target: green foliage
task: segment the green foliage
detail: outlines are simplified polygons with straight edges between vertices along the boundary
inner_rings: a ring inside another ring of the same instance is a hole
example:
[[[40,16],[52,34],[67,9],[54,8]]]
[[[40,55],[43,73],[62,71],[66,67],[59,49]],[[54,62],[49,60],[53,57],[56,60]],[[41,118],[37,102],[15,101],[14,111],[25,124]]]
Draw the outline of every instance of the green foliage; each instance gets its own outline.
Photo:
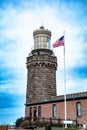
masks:
[[[80,130],[76,128],[63,128],[55,127],[51,127],[51,130]],[[38,130],[45,130],[44,126],[43,128],[38,128]]]
[[[76,128],[62,128],[56,127],[52,127],[52,129],[50,130],[80,130]]]
[[[47,122],[43,122],[37,119],[38,120],[35,120],[32,124],[36,126],[42,127],[47,125],[49,123]]]
[[[26,120],[22,122],[20,126],[24,128],[24,127],[29,126],[29,122],[30,121]]]
[[[21,124],[23,120],[22,117],[17,119],[15,125],[17,126],[15,127],[20,127]]]
[[[36,126],[42,127],[43,125],[42,121],[41,123],[38,119],[36,120],[35,120],[32,124]]]
[[[45,130],[51,130],[51,125],[46,125],[45,128]]]
[[[79,130],[76,128],[65,128],[65,130]]]

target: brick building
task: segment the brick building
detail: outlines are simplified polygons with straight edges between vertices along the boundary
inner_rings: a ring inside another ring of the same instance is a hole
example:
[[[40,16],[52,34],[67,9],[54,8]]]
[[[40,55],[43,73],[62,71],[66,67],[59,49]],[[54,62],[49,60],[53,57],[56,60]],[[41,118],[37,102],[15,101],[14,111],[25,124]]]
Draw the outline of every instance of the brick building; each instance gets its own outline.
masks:
[[[51,32],[42,26],[40,29],[38,29],[33,32],[34,40],[34,46],[32,50],[27,58],[27,63],[26,61],[27,69],[27,82],[26,101],[26,115],[29,117],[33,118],[33,121],[36,117],[39,118],[61,119],[64,120],[64,95],[58,96],[56,96],[56,78],[57,62],[57,58],[54,54],[51,48],[51,42],[50,44],[51,38]],[[66,111],[67,119],[73,121],[73,125],[75,120],[78,125],[87,125],[87,92],[82,92],[84,93],[80,93],[70,94],[66,95]],[[56,119],[55,122],[57,121]]]

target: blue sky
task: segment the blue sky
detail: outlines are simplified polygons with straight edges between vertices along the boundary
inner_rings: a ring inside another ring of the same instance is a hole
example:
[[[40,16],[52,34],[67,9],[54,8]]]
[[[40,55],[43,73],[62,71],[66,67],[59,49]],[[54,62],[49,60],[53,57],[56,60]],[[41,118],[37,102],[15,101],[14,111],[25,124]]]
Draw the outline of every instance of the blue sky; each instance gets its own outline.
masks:
[[[24,104],[26,100],[25,98],[26,96],[27,68],[26,70],[26,58],[30,52],[33,45],[33,31],[41,26],[43,21],[43,23],[44,27],[52,31],[51,44],[53,44],[61,35],[62,37],[64,30],[65,32],[65,50],[66,56],[65,54],[66,60],[65,58],[66,68],[66,93],[74,93],[87,91],[87,8],[86,6],[87,0],[52,0],[54,1],[48,0],[0,0],[0,124],[7,123],[14,123],[17,118],[23,116],[24,116],[25,108]],[[58,66],[56,75],[57,77],[57,95],[59,95],[64,94],[63,75],[64,70],[63,67],[63,47],[60,47],[53,50],[58,59]]]

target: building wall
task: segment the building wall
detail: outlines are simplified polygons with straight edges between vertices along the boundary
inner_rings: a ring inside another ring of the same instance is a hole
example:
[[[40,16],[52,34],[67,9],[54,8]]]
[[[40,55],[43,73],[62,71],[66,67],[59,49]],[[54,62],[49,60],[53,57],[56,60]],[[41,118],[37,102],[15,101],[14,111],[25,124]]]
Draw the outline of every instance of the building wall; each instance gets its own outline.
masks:
[[[86,124],[87,126],[87,99],[81,99],[79,100],[78,100],[74,101],[76,100],[67,101],[66,106],[67,111],[66,109],[67,112],[67,119],[76,120],[77,118],[77,123],[79,124],[83,124],[81,125]],[[64,119],[64,102],[55,102],[57,103],[53,102],[55,103],[49,103],[41,104],[37,105],[27,106],[27,112],[29,117],[29,109],[31,106],[33,111],[34,107],[37,107],[37,111],[38,110],[38,106],[41,106],[41,117],[48,118],[49,118],[53,116],[52,113],[53,113],[52,108],[53,104],[56,104],[56,109],[57,107],[56,114],[56,118],[59,118]],[[80,117],[77,116],[77,112],[76,103],[79,102],[81,103],[82,116]]]
[[[79,123],[82,124],[86,124],[87,126],[87,99],[83,100],[79,100],[75,102],[81,102],[82,108],[82,117],[77,118]]]

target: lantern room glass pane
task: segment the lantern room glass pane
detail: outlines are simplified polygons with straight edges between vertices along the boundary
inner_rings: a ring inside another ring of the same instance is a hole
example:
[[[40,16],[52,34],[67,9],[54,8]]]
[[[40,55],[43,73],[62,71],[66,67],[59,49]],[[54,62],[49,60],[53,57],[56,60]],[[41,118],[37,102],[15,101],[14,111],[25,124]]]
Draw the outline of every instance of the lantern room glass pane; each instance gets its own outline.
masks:
[[[34,47],[35,49],[42,48],[46,48],[50,49],[50,37],[48,37],[44,35],[39,34],[34,40]]]

